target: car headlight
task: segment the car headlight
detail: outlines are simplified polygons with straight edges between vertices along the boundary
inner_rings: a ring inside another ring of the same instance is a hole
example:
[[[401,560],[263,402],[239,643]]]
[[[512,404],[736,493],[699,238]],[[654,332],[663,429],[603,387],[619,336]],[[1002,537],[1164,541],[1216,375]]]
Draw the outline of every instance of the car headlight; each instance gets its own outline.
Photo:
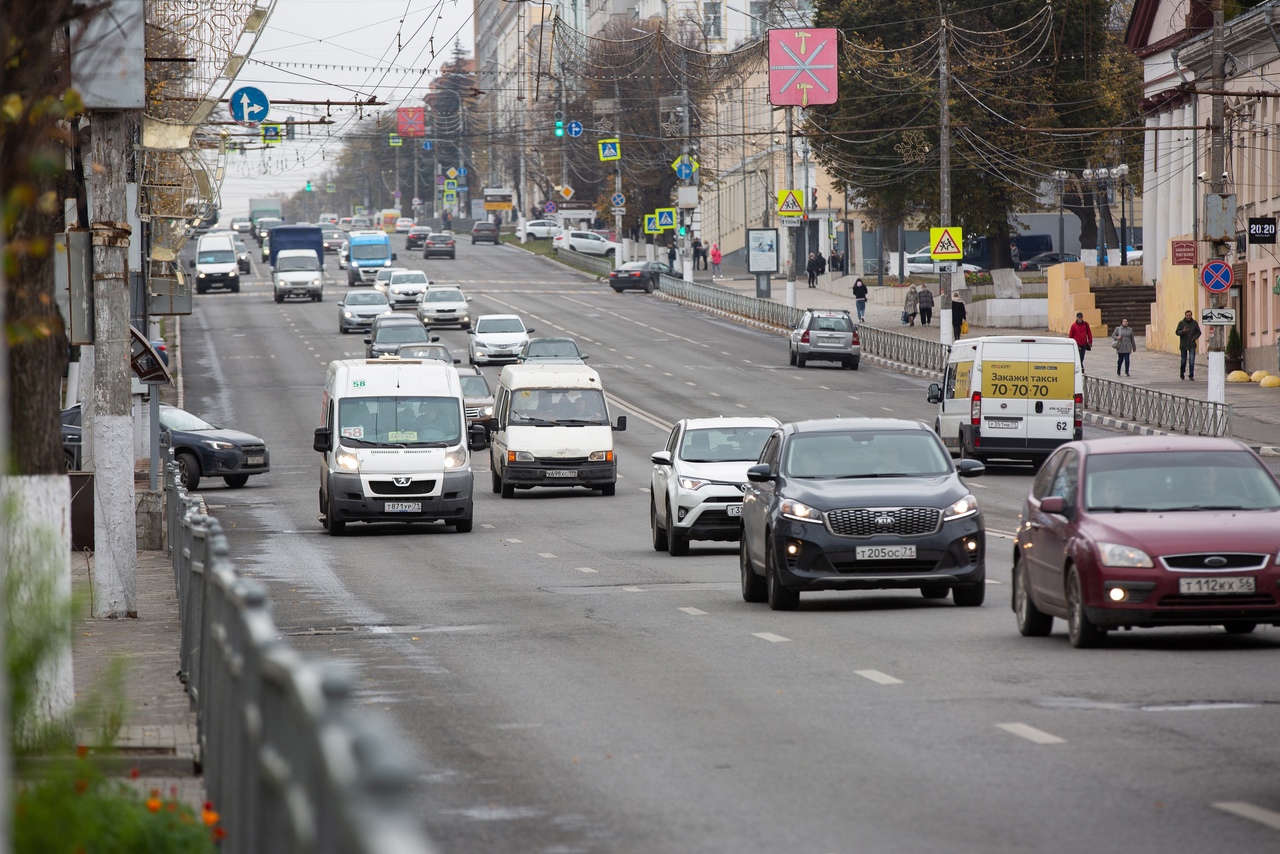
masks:
[[[1101,564],[1110,567],[1149,568],[1153,567],[1153,561],[1145,552],[1138,548],[1122,544],[1099,542],[1097,546]]]
[[[481,408],[481,413],[482,417],[492,417],[494,410],[494,406],[486,406]]]
[[[314,286],[320,286],[321,284],[321,279],[316,279],[312,280],[311,284]]]
[[[784,517],[798,521],[819,523],[823,523],[823,513],[801,502],[790,499],[782,499],[780,506],[780,512]]]
[[[346,318],[354,318],[355,315],[349,310],[344,310],[343,315]]]
[[[391,266],[391,262],[388,258],[388,260],[384,261],[382,266],[386,267],[390,267]]]
[[[534,462],[534,457],[532,453],[527,451],[514,451],[508,450],[508,462]]]
[[[693,491],[711,483],[709,480],[689,477],[678,477],[678,484],[681,489],[689,490]]]
[[[444,466],[446,469],[453,468],[459,468],[465,465],[467,461],[467,450],[463,445],[449,451],[445,454],[444,461]]]
[[[238,278],[238,271],[234,269],[228,272],[228,278]]]
[[[355,453],[339,448],[335,455],[335,462],[340,468],[351,471],[358,470],[359,466],[358,458]]]
[[[588,461],[593,462],[609,462],[613,461],[613,450],[603,450],[589,453]]]
[[[198,274],[198,278],[205,278],[206,274],[203,272],[199,272]]]
[[[978,511],[977,499],[970,493],[949,506],[944,510],[943,517],[943,521],[948,521],[962,518],[976,514]]]
[[[203,440],[208,446],[216,450],[228,450],[235,447],[232,443],[216,440]]]

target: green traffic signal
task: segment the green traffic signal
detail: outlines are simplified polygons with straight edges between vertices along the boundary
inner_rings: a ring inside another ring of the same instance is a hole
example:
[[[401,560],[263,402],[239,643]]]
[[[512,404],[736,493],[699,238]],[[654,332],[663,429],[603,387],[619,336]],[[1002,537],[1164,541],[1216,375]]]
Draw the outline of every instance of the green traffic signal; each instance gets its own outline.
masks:
[[[554,132],[556,137],[563,137],[565,132],[564,129],[564,121],[555,121],[555,130]]]
[[[305,191],[307,192],[313,192],[313,187],[311,181],[306,182]]]

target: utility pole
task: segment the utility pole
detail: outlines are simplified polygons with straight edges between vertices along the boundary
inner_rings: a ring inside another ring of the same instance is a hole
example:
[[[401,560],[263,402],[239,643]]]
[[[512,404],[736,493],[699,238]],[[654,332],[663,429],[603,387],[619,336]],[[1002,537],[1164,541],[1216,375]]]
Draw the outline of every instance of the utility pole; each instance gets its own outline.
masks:
[[[1225,61],[1223,0],[1212,0],[1211,60],[1211,86],[1214,93],[1211,97],[1210,162],[1209,168],[1211,192],[1217,207],[1224,207],[1222,198],[1225,191],[1225,158],[1224,69]],[[1208,378],[1207,401],[1225,403],[1225,365],[1224,340],[1226,326],[1209,326],[1208,345]],[[1213,239],[1211,256],[1213,260],[1225,259],[1229,245],[1221,241],[1218,235],[1210,235]],[[1228,296],[1227,291],[1210,295],[1210,305],[1214,308],[1226,308]],[[1206,210],[1206,226],[1211,221]]]
[[[940,226],[944,228],[951,226],[951,196],[949,86],[949,22],[944,15],[941,19],[940,35],[939,88],[940,114],[939,147],[940,161]],[[952,273],[942,271],[939,275],[940,328],[940,342],[946,347],[954,343],[951,306],[953,299]],[[906,251],[900,244],[900,252]]]
[[[621,140],[622,132],[622,118],[619,85],[616,75],[614,81],[614,126],[617,137]],[[631,246],[631,241],[624,239],[622,229],[622,213],[614,213],[614,227],[615,239],[619,246]],[[620,158],[615,164],[615,194],[622,194],[622,162]],[[614,259],[615,269],[630,260],[620,251],[616,251]]]
[[[786,306],[796,307],[796,277],[794,253],[794,230],[788,224],[792,218],[788,217],[781,223],[783,236],[783,255],[786,265]],[[793,106],[785,106],[786,135],[784,161],[787,190],[794,189],[795,178],[794,171]],[[766,205],[770,200],[766,199]]]

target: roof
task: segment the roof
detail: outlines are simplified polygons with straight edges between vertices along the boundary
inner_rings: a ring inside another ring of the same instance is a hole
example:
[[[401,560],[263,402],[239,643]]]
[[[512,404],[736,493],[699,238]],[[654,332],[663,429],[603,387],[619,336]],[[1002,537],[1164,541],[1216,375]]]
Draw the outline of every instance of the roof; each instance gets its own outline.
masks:
[[[602,388],[598,373],[592,368],[579,364],[549,363],[524,363],[504,367],[501,376],[501,383],[516,388]]]
[[[743,416],[726,417],[719,417],[697,418],[683,419],[686,430],[718,428],[765,427],[779,427],[778,419],[768,416],[753,417]]]
[[[871,417],[845,418],[817,419],[790,423],[783,426],[795,433],[810,433],[877,430],[882,431],[922,431],[931,429],[918,420]]]
[[[1232,451],[1247,450],[1247,446],[1235,439],[1222,437],[1186,436],[1171,435],[1159,436],[1138,436],[1117,436],[1086,440],[1070,444],[1082,445],[1088,454],[1100,454],[1175,451],[1181,452],[1192,451]]]

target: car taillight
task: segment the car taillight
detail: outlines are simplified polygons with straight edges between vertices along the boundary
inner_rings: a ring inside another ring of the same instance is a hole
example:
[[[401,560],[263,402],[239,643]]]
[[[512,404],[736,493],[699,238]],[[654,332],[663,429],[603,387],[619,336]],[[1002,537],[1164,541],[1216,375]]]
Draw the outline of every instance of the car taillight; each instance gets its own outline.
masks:
[[[970,410],[971,425],[975,427],[980,427],[981,417],[981,404],[982,396],[980,392],[974,392],[971,397],[971,412]]]
[[[857,331],[855,329],[852,334],[852,338],[851,343],[855,346],[860,346],[860,337]]]
[[[808,329],[802,332],[800,339],[800,343],[810,343],[810,334]]]
[[[1083,395],[1077,392],[1074,397],[1073,427],[1077,431],[1082,430],[1083,402]]]

